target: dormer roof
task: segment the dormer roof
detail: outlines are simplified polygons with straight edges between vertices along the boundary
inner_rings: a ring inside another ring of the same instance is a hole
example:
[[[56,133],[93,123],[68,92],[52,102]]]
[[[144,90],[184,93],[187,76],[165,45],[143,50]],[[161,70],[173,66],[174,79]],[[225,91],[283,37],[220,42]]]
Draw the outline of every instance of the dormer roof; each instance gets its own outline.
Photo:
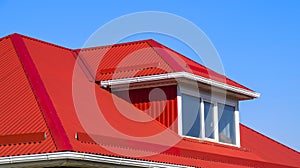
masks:
[[[128,79],[132,82],[136,79],[141,78],[146,76],[149,80],[154,80],[147,77],[152,76],[158,78],[185,78],[191,80],[195,80],[213,86],[234,92],[238,94],[246,95],[246,99],[250,99],[259,97],[259,94],[248,88],[232,80],[227,77],[212,70],[194,61],[171,49],[151,39],[138,41],[97,47],[78,49],[76,51],[78,55],[82,60],[86,66],[87,70],[91,74],[91,78],[96,81],[101,81],[105,84],[106,80],[111,83],[121,79]]]

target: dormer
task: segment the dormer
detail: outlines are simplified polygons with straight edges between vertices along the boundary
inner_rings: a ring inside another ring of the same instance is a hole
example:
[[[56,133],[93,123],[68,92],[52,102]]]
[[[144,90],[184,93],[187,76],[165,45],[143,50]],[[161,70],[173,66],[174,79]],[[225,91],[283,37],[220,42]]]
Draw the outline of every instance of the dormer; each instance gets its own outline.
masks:
[[[113,45],[109,46],[84,49],[79,52],[79,56],[86,65],[96,65],[95,61],[99,66],[89,68],[90,73],[95,72],[95,80],[99,83],[101,87],[122,98],[134,105],[135,107],[148,114],[155,119],[181,136],[185,138],[195,139],[201,141],[206,141],[233,146],[240,147],[239,114],[239,101],[243,100],[247,100],[259,97],[259,94],[229,79],[225,76],[217,73],[160,44],[153,40],[140,41]]]

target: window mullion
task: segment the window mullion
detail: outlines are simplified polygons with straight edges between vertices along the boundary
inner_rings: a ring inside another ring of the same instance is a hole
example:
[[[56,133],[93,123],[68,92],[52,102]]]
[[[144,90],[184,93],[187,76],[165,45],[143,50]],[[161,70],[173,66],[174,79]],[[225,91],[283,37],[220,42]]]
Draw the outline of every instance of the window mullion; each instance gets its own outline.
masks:
[[[218,117],[218,105],[217,103],[213,103],[214,108],[213,109],[214,126],[214,137],[216,141],[219,141],[219,137],[218,122],[219,118]]]
[[[201,128],[199,129],[201,129],[201,133],[200,138],[205,138],[205,125],[204,110],[204,103],[203,99],[200,99],[200,124]]]
[[[237,107],[235,111],[234,110],[234,115],[235,129],[235,142],[237,146],[240,146],[240,134],[239,119],[239,111]]]
[[[183,119],[182,114],[183,116],[182,111],[182,96],[181,91],[179,85],[177,87],[177,101],[178,117],[178,134],[182,136],[183,134],[183,129],[182,122],[183,124],[182,117]]]

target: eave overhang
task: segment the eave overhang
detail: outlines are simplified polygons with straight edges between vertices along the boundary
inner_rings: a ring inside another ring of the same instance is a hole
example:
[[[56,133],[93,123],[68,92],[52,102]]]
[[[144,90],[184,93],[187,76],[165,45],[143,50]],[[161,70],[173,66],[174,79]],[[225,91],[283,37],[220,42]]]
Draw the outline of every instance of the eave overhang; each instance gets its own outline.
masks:
[[[147,167],[176,168],[191,168],[188,166],[179,165],[163,163],[148,161],[138,160],[125,158],[108,156],[91,154],[75,152],[56,152],[54,153],[35,154],[27,155],[16,156],[2,157],[0,159],[0,167],[13,167],[17,168],[26,167],[47,167],[51,166],[53,167],[57,166],[61,166],[88,167],[86,168],[95,167]]]
[[[256,98],[260,97],[260,93],[255,92],[253,91],[240,88],[224,83],[215,80],[209,79],[196,75],[186,72],[173,72],[175,73],[170,73],[155,75],[136,77],[117,79],[116,79],[101,81],[100,82],[101,87],[107,88],[110,87],[115,87],[115,88],[124,86],[134,84],[159,81],[169,80],[174,79],[178,81],[181,80],[196,82],[214,87],[220,90],[228,91],[244,98],[240,98],[244,100]]]

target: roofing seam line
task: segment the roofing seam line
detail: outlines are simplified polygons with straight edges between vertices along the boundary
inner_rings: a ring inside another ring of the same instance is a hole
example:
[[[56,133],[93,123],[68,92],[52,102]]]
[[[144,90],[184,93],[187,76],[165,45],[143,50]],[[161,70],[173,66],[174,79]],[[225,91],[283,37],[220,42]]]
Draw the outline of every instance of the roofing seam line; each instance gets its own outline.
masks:
[[[84,59],[80,56],[80,53],[78,53],[75,51],[72,52],[72,53],[76,61],[74,62],[76,62],[74,66],[75,68],[77,63],[78,66],[79,64],[79,66],[86,76],[90,82],[95,82],[96,79],[95,78],[92,72],[91,73],[91,69]]]

